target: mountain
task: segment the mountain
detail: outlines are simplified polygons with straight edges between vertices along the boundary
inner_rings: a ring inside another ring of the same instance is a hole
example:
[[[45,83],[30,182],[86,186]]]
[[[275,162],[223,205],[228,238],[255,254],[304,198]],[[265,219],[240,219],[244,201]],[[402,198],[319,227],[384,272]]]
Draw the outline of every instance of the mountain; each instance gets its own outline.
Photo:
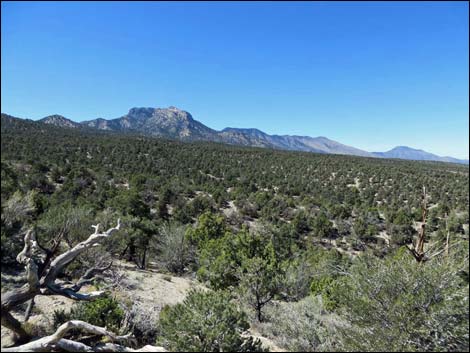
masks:
[[[274,141],[272,140],[271,136],[257,129],[249,128],[250,129],[238,128],[226,128],[221,131],[217,133],[220,140],[224,142],[229,144],[260,147],[276,148],[278,147]]]
[[[269,135],[257,129],[230,128],[226,128],[218,133],[221,141],[225,143],[239,145],[257,147],[262,147],[278,149],[291,150],[305,151],[319,153],[326,153],[323,150],[308,146],[303,143],[298,141],[291,136],[287,136]]]
[[[371,153],[349,146],[337,142],[324,137],[293,136],[287,135],[269,135],[257,129],[226,128],[219,133],[225,143],[238,144],[250,146],[265,147],[281,149],[303,151],[319,153],[353,155],[369,157],[375,157]]]
[[[65,127],[76,128],[82,126],[78,123],[74,122],[73,121],[62,116],[57,114],[55,115],[51,115],[41,119],[38,121],[47,124],[49,124],[61,127]]]
[[[313,138],[306,136],[283,136],[287,141],[291,141],[294,143],[302,143],[310,149],[323,151],[323,153],[335,154],[352,155],[367,157],[374,157],[371,153],[366,151],[362,150],[349,146],[340,143],[322,136]]]
[[[125,115],[119,118],[111,120],[99,119],[88,121],[80,123],[86,126],[106,130],[139,132],[146,135],[180,139],[187,140],[214,140],[217,132],[194,120],[190,113],[172,106],[166,109],[158,108],[133,108]]]
[[[411,160],[437,161],[464,164],[469,164],[469,160],[458,159],[451,157],[442,157],[419,149],[415,149],[405,146],[398,146],[386,152],[373,152],[374,156],[385,158],[395,158]]]
[[[122,128],[121,127],[117,119],[113,120],[106,120],[102,118],[99,118],[89,121],[82,122],[81,124],[88,127],[97,129],[102,130],[111,130],[118,131]]]
[[[129,131],[147,135],[192,141],[203,140],[245,146],[304,151],[322,153],[348,154],[373,157],[370,153],[321,137],[316,138],[296,136],[287,136],[269,135],[257,129],[226,128],[221,131],[214,130],[194,119],[190,113],[172,106],[168,108],[133,108],[125,115],[119,118],[110,120],[97,119],[80,123],[87,127],[120,132]]]
[[[442,157],[420,150],[404,146],[399,146],[387,152],[370,152],[348,146],[322,136],[318,137],[282,135],[271,135],[254,128],[235,128],[229,127],[219,131],[210,128],[193,118],[191,114],[183,110],[171,106],[167,108],[131,108],[127,114],[115,119],[108,120],[101,118],[78,123],[59,115],[53,115],[43,118],[39,122],[64,128],[82,128],[123,133],[127,132],[186,141],[209,141],[236,145],[331,154],[351,155],[375,158],[397,158],[401,159],[435,161],[468,164],[468,160],[462,160],[450,157]]]

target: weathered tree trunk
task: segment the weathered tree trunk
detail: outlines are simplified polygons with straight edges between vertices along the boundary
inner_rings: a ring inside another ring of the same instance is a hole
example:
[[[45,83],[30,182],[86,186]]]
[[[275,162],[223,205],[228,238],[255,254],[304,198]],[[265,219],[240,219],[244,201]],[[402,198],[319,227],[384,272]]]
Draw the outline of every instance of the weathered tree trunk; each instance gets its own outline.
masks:
[[[145,269],[146,267],[146,259],[147,249],[146,247],[143,251],[141,266],[141,269]]]
[[[124,257],[126,254],[128,250],[130,244],[128,243],[123,251],[121,252],[120,257],[121,259],[124,258]]]
[[[62,285],[56,283],[57,276],[64,268],[83,252],[88,249],[95,246],[121,227],[119,219],[117,226],[108,230],[103,233],[98,233],[99,225],[94,226],[95,232],[84,241],[79,243],[71,249],[60,255],[51,261],[53,254],[47,252],[46,261],[38,265],[33,257],[33,253],[39,246],[31,229],[25,235],[25,244],[24,248],[17,257],[17,261],[25,265],[26,273],[27,283],[21,287],[2,294],[1,299],[1,325],[13,331],[17,338],[21,341],[29,338],[19,321],[14,318],[9,312],[14,308],[28,301],[33,301],[36,295],[49,295],[54,294],[66,296],[73,299],[80,300],[92,300],[103,295],[105,292],[78,293],[84,280],[82,277],[79,281],[77,285],[71,287]],[[54,247],[54,253],[58,248],[57,243]],[[88,270],[86,275],[89,275]]]
[[[2,294],[1,299],[1,306],[2,310],[9,311],[13,308],[28,301],[35,297],[39,292],[39,290],[31,290],[28,283],[26,285],[14,290],[6,292],[7,293]]]
[[[261,322],[262,322],[262,313],[261,309],[262,309],[259,303],[258,303],[256,308],[258,321]]]
[[[138,352],[142,351],[153,352],[167,352],[162,347],[150,346],[146,346],[142,349],[136,350],[114,343],[99,343],[95,346],[89,346],[83,343],[62,338],[70,331],[73,330],[79,330],[89,334],[95,335],[104,336],[114,342],[124,342],[130,339],[132,335],[118,336],[104,328],[81,321],[77,320],[72,320],[61,325],[54,334],[39,339],[16,347],[2,348],[2,352],[36,352],[53,351],[88,352],[96,352],[100,351],[107,352]]]
[[[422,262],[426,260],[424,249],[425,235],[425,231],[427,216],[427,198],[426,189],[423,185],[423,191],[422,214],[422,222],[417,241],[414,249],[412,248],[408,248],[412,254],[415,258],[417,262]]]
[[[12,316],[9,312],[2,309],[1,312],[1,325],[13,331],[14,335],[13,339],[18,343],[22,343],[26,342],[31,338],[29,334],[24,330],[20,322]]]
[[[445,256],[448,257],[449,255],[449,249],[450,231],[448,225],[448,215],[446,212],[446,234],[447,232],[446,236],[445,251]]]

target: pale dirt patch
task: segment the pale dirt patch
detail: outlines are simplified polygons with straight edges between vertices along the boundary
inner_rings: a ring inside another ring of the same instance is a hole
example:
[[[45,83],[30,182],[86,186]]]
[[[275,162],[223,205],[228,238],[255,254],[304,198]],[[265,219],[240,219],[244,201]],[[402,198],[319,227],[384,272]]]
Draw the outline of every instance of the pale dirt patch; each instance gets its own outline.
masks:
[[[116,188],[120,188],[129,190],[130,188],[130,186],[128,182],[124,182],[126,183],[116,183],[115,186]]]
[[[234,214],[238,213],[238,210],[235,204],[234,205],[234,201],[228,201],[228,206],[222,209],[223,214],[227,217],[229,217]]]
[[[416,230],[415,231],[419,232],[419,230],[420,230],[423,223],[424,222],[418,221],[413,221],[412,227]]]
[[[143,270],[137,269],[134,264],[123,262],[119,262],[119,269],[124,272],[126,279],[126,283],[131,289],[127,291],[120,291],[115,293],[120,297],[134,302],[138,302],[144,306],[160,311],[166,305],[174,305],[183,301],[187,294],[192,289],[206,289],[200,283],[193,279],[163,274],[151,269]]]
[[[222,177],[217,177],[213,175],[208,173],[204,173],[203,171],[199,170],[199,173],[217,181],[224,180],[224,178]]]
[[[342,254],[346,254],[353,258],[354,258],[360,255],[361,253],[361,251],[355,250],[350,248],[346,250],[340,247],[335,247],[336,250]]]
[[[386,231],[380,231],[378,236],[377,234],[376,236],[377,238],[381,238],[385,240],[385,242],[387,245],[388,247],[390,244],[390,238]]]

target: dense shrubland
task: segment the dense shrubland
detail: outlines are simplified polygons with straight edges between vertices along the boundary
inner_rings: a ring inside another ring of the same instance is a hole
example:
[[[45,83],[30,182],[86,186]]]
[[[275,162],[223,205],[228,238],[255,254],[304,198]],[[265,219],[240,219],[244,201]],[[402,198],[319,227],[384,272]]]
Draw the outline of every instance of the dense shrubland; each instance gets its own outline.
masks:
[[[469,216],[468,167],[441,163],[386,160],[245,148],[207,143],[182,143],[136,136],[63,129],[32,122],[2,118],[1,204],[2,210],[1,253],[2,272],[17,273],[23,269],[15,259],[24,246],[23,238],[27,230],[33,231],[39,244],[51,248],[61,238],[58,250],[65,251],[87,239],[92,224],[100,223],[103,228],[111,227],[119,217],[123,227],[97,249],[91,248],[65,267],[59,276],[64,282],[83,277],[92,266],[104,268],[116,260],[130,262],[143,271],[149,267],[179,276],[195,277],[208,288],[206,292],[192,292],[183,303],[163,309],[158,321],[136,307],[113,296],[77,305],[69,312],[56,312],[56,328],[69,320],[81,320],[113,330],[117,334],[134,333],[133,347],[159,343],[172,350],[262,350],[260,343],[245,334],[250,326],[285,349],[307,351],[330,350],[400,351],[409,350],[468,350],[468,221]],[[422,185],[429,195],[425,247],[429,255],[438,254],[419,264],[406,248],[415,241],[422,215]],[[112,275],[107,271],[89,282],[97,288],[108,288]],[[72,330],[67,337],[76,339],[80,333]],[[194,340],[196,330],[201,337]]]

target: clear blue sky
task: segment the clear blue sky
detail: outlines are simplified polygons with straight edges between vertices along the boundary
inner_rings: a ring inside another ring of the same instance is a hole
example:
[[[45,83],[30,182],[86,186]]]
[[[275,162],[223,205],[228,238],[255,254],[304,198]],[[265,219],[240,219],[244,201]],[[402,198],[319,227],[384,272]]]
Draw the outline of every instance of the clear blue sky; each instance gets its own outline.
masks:
[[[190,112],[194,118],[215,129],[227,127],[256,127],[268,133],[325,136],[343,143],[371,151],[385,151],[397,145],[406,145],[442,155],[468,158],[469,142],[469,11],[467,2],[450,2],[328,3],[324,2],[186,3],[118,2],[114,3],[2,2],[1,27],[1,112],[21,117],[36,119],[56,113],[78,121],[100,117],[118,118],[135,106],[165,107],[173,105]]]

